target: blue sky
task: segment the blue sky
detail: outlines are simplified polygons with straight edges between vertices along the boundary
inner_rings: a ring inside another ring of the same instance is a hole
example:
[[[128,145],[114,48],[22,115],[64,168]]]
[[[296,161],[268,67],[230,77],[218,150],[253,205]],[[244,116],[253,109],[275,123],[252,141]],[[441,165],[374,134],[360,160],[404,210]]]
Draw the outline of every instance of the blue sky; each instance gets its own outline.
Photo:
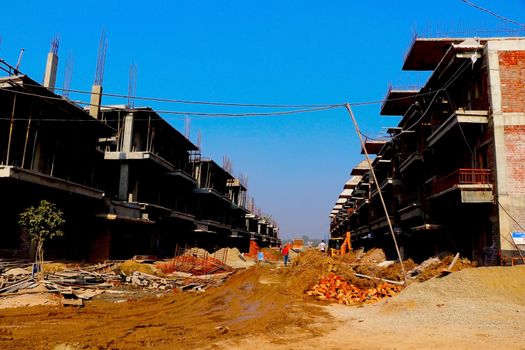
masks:
[[[94,79],[100,33],[104,27],[109,42],[104,77],[104,92],[126,94],[128,90],[128,69],[132,62],[138,66],[137,95],[178,99],[250,103],[295,104],[337,103],[379,100],[384,97],[389,86],[406,87],[423,83],[426,75],[401,71],[402,61],[415,32],[421,35],[469,36],[485,29],[503,36],[502,28],[520,29],[456,0],[432,1],[239,1],[122,1],[98,0],[82,1],[16,1],[0,23],[0,56],[15,65],[21,48],[25,49],[20,69],[37,81],[42,81],[47,52],[52,38],[60,34],[58,86],[62,86],[66,55],[74,56],[74,71],[70,88],[89,91]],[[255,204],[278,221],[283,239],[303,235],[320,238],[328,233],[328,215],[352,167],[361,160],[357,136],[345,111],[337,110],[291,116],[224,119],[193,119],[191,125],[191,138],[195,143],[199,129],[202,134],[203,155],[222,163],[223,154],[232,160],[235,174],[248,173],[250,194],[255,197]],[[396,126],[397,118],[379,116],[380,104],[354,108],[363,132],[373,137],[380,135],[386,126]],[[525,19],[525,0],[492,1],[474,0],[476,4],[523,23]],[[247,109],[190,106],[136,101],[136,106],[148,105],[161,110],[224,112],[254,111]],[[184,123],[167,114],[175,127],[183,131]],[[127,102],[123,100],[103,98],[103,104]],[[71,98],[87,100],[87,96],[71,94]]]

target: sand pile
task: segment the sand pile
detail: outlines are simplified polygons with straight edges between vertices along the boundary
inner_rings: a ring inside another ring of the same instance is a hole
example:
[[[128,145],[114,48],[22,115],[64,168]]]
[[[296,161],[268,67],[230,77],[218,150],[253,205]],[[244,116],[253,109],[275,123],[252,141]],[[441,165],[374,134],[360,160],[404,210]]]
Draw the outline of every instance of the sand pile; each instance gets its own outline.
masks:
[[[365,264],[375,264],[383,262],[387,259],[383,250],[379,248],[374,248],[369,250],[361,256],[357,254],[358,259],[355,259],[360,261],[360,263]]]
[[[155,265],[151,264],[147,264],[141,263],[131,260],[127,260],[120,264],[119,269],[123,274],[127,276],[131,276],[135,271],[152,275],[158,274],[159,272]]]
[[[225,264],[231,267],[236,268],[247,268],[254,265],[256,263],[252,260],[246,260],[237,248],[222,248],[214,253],[215,256],[220,257],[225,257]]]
[[[484,325],[493,331],[499,329],[505,331],[512,327],[522,330],[525,308],[525,266],[516,266],[512,267],[484,267],[465,269],[441,278],[435,278],[421,283],[415,282],[411,284],[395,298],[387,300],[377,311],[384,317],[401,317],[406,322],[420,326],[426,325],[447,324],[456,327],[470,327],[474,325]]]
[[[443,254],[441,258],[438,256],[432,257],[422,262],[420,265],[414,266],[411,269],[410,265],[406,265],[407,270],[409,278],[414,279],[421,282],[432,278],[436,276],[440,275],[443,270],[447,269],[455,256],[449,253],[447,254]],[[474,262],[472,262],[466,258],[459,258],[456,262],[452,268],[451,272],[459,271],[465,269],[475,267],[478,265]]]
[[[525,305],[525,266],[516,266],[512,267],[482,267],[466,269],[456,272],[444,277],[430,280],[423,283],[413,283],[396,299],[401,302],[409,300],[419,304],[433,304],[437,301],[464,299],[468,299],[481,302],[485,300],[512,302],[521,305]]]

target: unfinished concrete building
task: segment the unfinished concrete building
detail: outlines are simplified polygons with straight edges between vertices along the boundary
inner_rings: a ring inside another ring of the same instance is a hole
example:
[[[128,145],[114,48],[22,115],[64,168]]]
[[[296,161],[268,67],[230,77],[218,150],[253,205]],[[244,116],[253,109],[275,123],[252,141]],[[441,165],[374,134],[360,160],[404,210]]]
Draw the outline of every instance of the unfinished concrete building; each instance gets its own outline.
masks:
[[[1,224],[0,254],[26,256],[31,254],[31,244],[18,227],[18,213],[45,198],[55,203],[66,215],[65,236],[48,244],[49,257],[98,260],[129,258],[137,254],[149,254],[164,257],[173,256],[177,247],[201,246],[210,250],[227,246],[247,251],[251,238],[277,245],[277,228],[267,229],[258,237],[253,238],[246,221],[253,216],[247,208],[246,186],[213,161],[201,159],[199,149],[151,108],[137,108],[93,106],[84,109],[51,91],[52,86],[43,86],[1,61],[0,67],[8,76],[0,79],[0,144],[0,190],[4,199],[0,205]],[[45,74],[55,74],[57,69],[48,67]],[[47,64],[56,65],[58,60],[52,57]],[[100,95],[96,91],[94,100],[100,102]],[[55,82],[46,76],[45,82]]]
[[[17,71],[2,61],[0,67],[7,76],[0,79],[0,161],[0,192],[3,196],[0,205],[1,230],[0,249],[7,255],[19,254],[24,255],[29,254],[30,244],[28,237],[20,234],[18,227],[18,214],[24,209],[32,205],[37,205],[41,199],[47,199],[56,203],[64,212],[66,220],[65,230],[69,233],[59,242],[49,241],[48,249],[52,258],[53,253],[66,257],[74,255],[85,257],[89,253],[91,236],[96,230],[97,223],[96,216],[106,205],[106,190],[102,180],[105,175],[103,168],[104,155],[98,144],[98,139],[110,137],[114,133],[111,127],[99,121],[94,121],[91,116],[81,108]]]
[[[194,229],[195,209],[193,199],[193,192],[196,186],[196,182],[192,175],[192,167],[190,161],[190,153],[199,149],[150,108],[101,108],[100,118],[116,131],[112,138],[100,140],[104,147],[104,153],[107,188],[112,195],[109,199],[108,213],[102,215],[106,222],[107,233],[100,237],[101,241],[112,241],[106,255],[111,251],[114,257],[125,257],[140,249],[145,254],[159,254],[163,256],[173,254],[176,244],[193,244],[191,233]],[[104,252],[99,248],[99,254]]]
[[[235,179],[231,174],[212,160],[208,159],[193,159],[194,171],[194,175],[197,180],[197,188],[195,189],[196,199],[196,205],[198,213],[196,222],[197,228],[196,232],[203,237],[202,241],[208,243],[210,250],[216,246],[222,246],[227,244],[231,239],[235,242],[241,241],[245,231],[245,227],[237,227],[236,233],[232,232],[232,225],[233,217],[243,212],[244,206],[242,199],[245,197],[240,193],[245,191],[244,187],[240,186],[232,186]],[[239,220],[235,218],[236,225],[239,225]],[[233,203],[232,199],[237,201],[237,203]]]
[[[403,255],[421,260],[443,250],[458,251],[463,255],[484,264],[496,264],[508,257],[518,254],[518,248],[525,248],[513,240],[512,233],[525,231],[525,173],[522,169],[525,159],[525,38],[461,38],[431,39],[415,38],[403,65],[404,70],[431,71],[430,77],[421,89],[412,90],[390,89],[381,110],[382,115],[402,116],[398,126],[389,130],[392,137],[377,152],[373,164]],[[363,198],[356,196],[350,199],[356,206],[356,211],[350,215],[348,227],[356,246],[380,246],[393,253],[389,229],[385,224],[385,215],[374,196],[377,186],[365,174],[361,181],[369,186],[368,204],[363,204]]]

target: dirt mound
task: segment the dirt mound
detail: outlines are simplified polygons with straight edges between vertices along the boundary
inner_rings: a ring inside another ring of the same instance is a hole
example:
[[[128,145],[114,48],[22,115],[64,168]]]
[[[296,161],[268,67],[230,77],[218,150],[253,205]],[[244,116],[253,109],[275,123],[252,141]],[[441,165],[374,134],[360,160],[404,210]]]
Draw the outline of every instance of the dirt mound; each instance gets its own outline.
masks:
[[[184,293],[180,292],[170,296],[132,301],[115,304],[96,300],[80,310],[72,308],[37,307],[0,310],[0,348],[19,349],[51,349],[60,344],[74,344],[80,348],[136,349],[147,347],[159,349],[190,349],[207,347],[219,340],[265,334],[288,338],[290,326],[298,326],[306,333],[316,335],[322,334],[313,321],[315,316],[317,320],[327,317],[327,313],[314,306],[298,304],[295,296],[289,293],[283,279],[268,267],[263,267],[236,271],[225,284],[204,293]]]
[[[372,287],[376,284],[370,280],[358,278],[354,275],[355,272],[352,265],[345,261],[340,257],[330,257],[316,250],[312,249],[299,254],[292,262],[291,268],[282,270],[281,273],[286,276],[291,293],[292,292],[302,296],[324,277],[331,273],[335,273],[343,278],[347,281],[361,288],[367,288]]]
[[[130,276],[136,271],[152,275],[158,274],[158,270],[157,269],[154,265],[141,263],[132,260],[128,260],[120,264],[119,268],[122,273],[127,276]]]
[[[383,250],[379,248],[373,248],[368,251],[359,259],[361,263],[365,264],[374,263],[378,263],[382,262],[386,260],[386,258],[385,254]]]
[[[421,282],[428,280],[441,274],[441,272],[447,269],[454,258],[455,255],[449,254],[447,255],[441,255],[442,257],[437,256],[429,258],[417,266],[407,267],[408,276]],[[456,262],[452,268],[451,267],[451,272],[459,271],[465,269],[475,267],[478,265],[466,258],[459,258]]]
[[[9,308],[27,307],[31,306],[42,305],[59,305],[60,301],[59,297],[55,295],[46,293],[39,294],[28,294],[16,295],[0,298],[0,309]]]
[[[437,278],[421,283],[412,283],[395,299],[384,306],[385,310],[392,311],[398,308],[405,309],[409,304],[411,308],[422,307],[434,307],[438,305],[455,305],[459,306],[468,303],[481,305],[514,303],[521,306],[525,306],[525,266],[516,266],[512,267],[484,267],[464,269],[441,278]]]

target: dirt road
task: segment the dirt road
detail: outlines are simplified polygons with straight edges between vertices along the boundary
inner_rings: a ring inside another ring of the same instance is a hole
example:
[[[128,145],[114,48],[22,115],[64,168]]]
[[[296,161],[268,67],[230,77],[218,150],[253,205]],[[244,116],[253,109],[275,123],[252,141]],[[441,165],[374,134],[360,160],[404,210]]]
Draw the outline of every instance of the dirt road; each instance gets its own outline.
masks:
[[[44,306],[0,310],[0,349],[140,349],[144,348],[167,349],[287,349],[291,347],[299,349],[453,349],[525,349],[522,336],[525,330],[525,267],[503,268],[479,268],[460,271],[443,278],[411,285],[396,297],[382,303],[360,307],[327,306],[306,302],[302,295],[301,276],[291,276],[288,270],[265,267],[238,272],[222,286],[204,293],[180,293],[163,297],[115,304],[97,300],[82,309]]]
[[[332,305],[325,308],[332,318],[329,323],[319,324],[324,330],[321,336],[313,338],[300,337],[300,330],[297,337],[291,337],[284,346],[283,339],[276,340],[273,335],[262,335],[246,340],[231,339],[209,348],[246,349],[250,348],[263,349],[289,349],[291,343],[295,349],[473,349],[525,349],[523,337],[525,330],[525,266],[518,267],[489,267],[463,270],[442,278],[411,285],[399,295],[378,304],[361,307],[347,307],[339,305]]]

